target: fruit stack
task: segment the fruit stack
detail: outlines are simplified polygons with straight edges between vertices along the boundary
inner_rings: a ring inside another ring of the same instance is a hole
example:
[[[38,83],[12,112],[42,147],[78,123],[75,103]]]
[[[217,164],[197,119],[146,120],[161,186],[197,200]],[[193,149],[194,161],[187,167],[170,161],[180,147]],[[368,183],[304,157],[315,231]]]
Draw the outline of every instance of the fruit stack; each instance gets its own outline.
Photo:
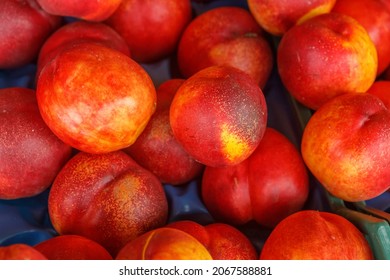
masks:
[[[319,0],[315,1],[215,0],[123,0],[91,1],[1,0],[0,6],[0,128],[0,259],[216,259],[220,260],[297,259],[390,259],[390,47],[390,0]]]

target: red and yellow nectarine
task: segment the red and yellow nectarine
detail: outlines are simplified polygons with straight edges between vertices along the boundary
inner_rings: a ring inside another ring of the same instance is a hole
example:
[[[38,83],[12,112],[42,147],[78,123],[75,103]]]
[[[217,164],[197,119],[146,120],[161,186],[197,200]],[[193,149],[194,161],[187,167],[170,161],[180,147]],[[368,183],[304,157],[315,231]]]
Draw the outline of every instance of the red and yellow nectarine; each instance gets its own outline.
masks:
[[[155,110],[156,102],[156,94],[154,85],[148,73],[137,63],[126,55],[112,48],[90,42],[71,46],[62,51],[43,68],[37,80],[37,99],[42,118],[55,134],[66,143],[79,150],[91,153],[104,153],[119,150],[132,144],[141,133]]]
[[[69,160],[59,173],[50,189],[48,203],[49,216],[55,230],[61,235],[68,234],[81,235],[97,242],[104,247],[114,256],[124,244],[149,230],[165,225],[168,214],[168,202],[163,188],[156,176],[136,163],[132,158],[122,151],[117,151],[111,153],[97,154],[79,153]]]
[[[173,133],[176,139],[193,158],[206,165],[213,166],[224,166],[237,164],[247,158],[255,149],[263,136],[267,121],[267,108],[265,98],[262,91],[254,80],[246,73],[239,69],[227,66],[211,66],[198,72],[186,80],[180,87],[175,95],[170,108],[170,121]]]
[[[249,239],[249,238],[236,228],[228,224],[222,223],[213,223],[205,225],[204,226],[192,220],[180,220],[169,224],[165,227],[175,228],[186,232],[193,236],[205,246],[214,260],[253,260],[259,258],[254,246]]]
[[[83,42],[92,42],[104,45],[115,49],[129,56],[130,56],[130,52],[126,42],[124,40],[118,33],[109,26],[103,23],[101,23],[79,20],[81,21],[75,21],[64,25],[58,29],[48,37],[40,49],[37,64],[36,76],[38,76],[41,70],[46,64],[47,62],[51,60],[64,48],[71,44]]]
[[[162,227],[147,232],[126,244],[119,252],[116,257],[116,260],[213,260],[207,249],[193,236],[183,231],[174,228]]]
[[[390,112],[379,98],[372,94],[348,93],[336,97],[322,105],[310,118],[304,130],[301,145],[302,156],[307,166],[320,183],[333,195],[347,201],[361,201],[370,199],[378,196],[389,188],[390,184]]]
[[[282,81],[287,90],[300,102],[304,105],[315,110],[331,98],[347,92],[366,92],[376,78],[378,62],[376,48],[364,27],[351,17],[346,15],[335,13],[327,13],[309,19],[304,22],[289,29],[282,38],[278,47],[277,53],[278,70]]]
[[[344,217],[332,213],[313,210],[303,210],[295,213],[287,217],[278,224],[269,235],[265,242],[260,255],[260,260],[361,260],[369,260],[373,258],[373,254],[369,244],[357,227]]]
[[[367,31],[376,48],[378,56],[378,62],[377,75],[382,74],[385,69],[390,66],[390,10],[386,8],[385,1],[379,0],[375,1],[369,0],[337,0],[335,6],[333,7],[332,12],[340,13],[348,15],[357,20]]]
[[[263,28],[268,32],[274,35],[281,36],[292,27],[308,19],[318,15],[330,12],[336,1],[337,0],[316,0],[312,1],[280,0],[247,0],[248,6],[251,13],[259,24]]]

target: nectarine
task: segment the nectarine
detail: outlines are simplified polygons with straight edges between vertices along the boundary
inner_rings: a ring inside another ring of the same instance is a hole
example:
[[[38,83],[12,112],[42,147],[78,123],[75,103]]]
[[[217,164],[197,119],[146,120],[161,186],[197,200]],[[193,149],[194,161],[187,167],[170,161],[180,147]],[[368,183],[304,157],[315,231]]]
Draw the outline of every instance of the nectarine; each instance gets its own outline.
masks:
[[[192,18],[191,0],[122,0],[121,4],[115,12],[106,22],[116,30],[126,41],[135,60],[140,63],[151,63],[166,58],[175,52],[180,38],[183,31]]]
[[[198,72],[186,80],[180,87],[175,95],[170,108],[170,121],[173,133],[176,139],[191,156],[203,164],[211,166],[224,166],[237,164],[247,158],[255,149],[263,136],[267,121],[267,108],[265,98],[262,91],[254,80],[246,73],[239,69],[227,66],[211,66]]]
[[[69,160],[59,173],[53,183],[49,193],[48,204],[49,216],[55,230],[61,235],[68,234],[81,235],[97,242],[104,247],[114,256],[124,244],[149,230],[165,225],[168,214],[168,202],[163,188],[156,176],[136,163],[132,158],[122,151],[117,151],[111,153],[97,154],[79,153]]]
[[[316,0],[312,1],[290,0],[247,0],[248,5],[251,13],[259,24],[263,28],[270,33],[277,36],[281,36],[292,27],[308,19],[318,15],[330,12],[336,1],[337,0]]]
[[[89,0],[85,1],[75,0],[36,0],[39,4],[47,13],[55,15],[71,17],[92,21],[102,21],[108,19],[118,7],[123,0],[107,0],[103,1],[99,0]]]
[[[116,257],[117,260],[211,260],[212,258],[207,249],[193,236],[183,231],[173,228],[164,227],[162,228],[158,228],[145,233],[142,235],[126,244],[119,252]]]
[[[348,93],[336,97],[327,102],[316,111],[309,120],[304,130],[301,145],[302,156],[307,166],[320,183],[333,195],[347,201],[358,201],[367,200],[378,196],[389,188],[390,184],[390,112],[379,98],[372,94]]]
[[[48,37],[40,49],[37,64],[36,76],[38,76],[41,70],[46,64],[47,62],[51,60],[64,48],[71,43],[78,43],[87,41],[91,41],[97,43],[113,48],[129,56],[130,56],[130,52],[126,42],[124,40],[116,31],[109,26],[103,23],[92,22],[80,20],[68,23],[59,28]]]
[[[385,69],[390,66],[390,10],[386,8],[385,1],[380,0],[376,1],[368,0],[337,0],[335,5],[332,10],[332,12],[340,13],[348,15],[357,20],[367,31],[376,48],[378,56],[378,62],[377,75],[382,74]]]
[[[55,134],[66,143],[79,150],[91,153],[101,153],[119,150],[133,144],[145,127],[155,110],[156,102],[156,94],[154,85],[148,73],[137,63],[128,56],[114,49],[98,44],[89,42],[70,46],[63,50],[42,69],[37,81],[37,99],[42,118]]]
[[[123,150],[141,165],[156,175],[162,183],[178,185],[188,182],[201,174],[203,169],[203,165],[190,156],[177,140],[174,136],[170,125],[169,116],[170,105],[177,90],[184,81],[183,79],[170,79],[161,84],[157,91],[157,110],[152,116],[145,129],[132,145]]]
[[[205,246],[214,260],[253,260],[258,258],[258,255],[254,247],[249,238],[236,228],[228,224],[222,223],[213,223],[205,225],[204,226],[192,220],[181,220],[169,224],[165,227],[175,228],[186,232],[193,236]]]
[[[9,69],[24,66],[34,61],[38,55],[39,50],[45,41],[50,35],[54,31],[59,27],[62,22],[62,18],[58,16],[52,15],[44,11],[38,4],[36,0],[2,0],[0,3],[0,23],[1,29],[0,52],[0,69]]]
[[[317,109],[328,100],[338,95],[348,92],[366,92],[376,78],[378,62],[376,48],[364,27],[350,16],[337,13],[327,13],[309,19],[289,29],[282,38],[278,47],[277,55],[278,69],[282,82],[288,91],[300,102],[311,109]]]
[[[76,235],[59,235],[41,242],[35,245],[34,248],[40,252],[50,260],[112,260],[113,258],[107,250],[103,246],[96,242],[92,240],[82,236]]]
[[[38,107],[34,89],[16,87],[0,89],[0,190],[0,199],[13,199],[33,196],[38,194],[49,188],[54,179],[62,167],[70,157],[72,152],[72,148],[59,139],[49,128],[42,119]]]
[[[274,59],[272,50],[270,44],[263,31],[249,12],[243,8],[235,7],[219,7],[207,11],[199,15],[191,21],[184,31],[178,46],[177,57],[178,64],[181,74],[187,78],[191,76],[200,70],[210,66],[219,65],[225,65],[238,68],[249,74],[263,89],[272,71]]]
[[[309,193],[308,173],[301,155],[296,147],[281,133],[274,129],[268,127],[256,150],[244,161],[236,165],[224,167],[214,167],[206,166],[202,179],[201,188],[201,195],[207,209],[216,220],[235,225],[242,225],[252,221],[269,228],[273,227],[284,218],[293,213],[302,209]]]
[[[25,244],[21,243],[17,243],[15,244],[4,246],[0,246],[0,260],[47,260],[47,257],[39,251],[32,246]]]
[[[260,255],[260,260],[362,260],[368,260],[373,259],[373,254],[369,244],[357,227],[344,217],[328,212],[324,212],[313,210],[303,210],[295,213],[287,217],[278,224],[269,235],[265,242]]]

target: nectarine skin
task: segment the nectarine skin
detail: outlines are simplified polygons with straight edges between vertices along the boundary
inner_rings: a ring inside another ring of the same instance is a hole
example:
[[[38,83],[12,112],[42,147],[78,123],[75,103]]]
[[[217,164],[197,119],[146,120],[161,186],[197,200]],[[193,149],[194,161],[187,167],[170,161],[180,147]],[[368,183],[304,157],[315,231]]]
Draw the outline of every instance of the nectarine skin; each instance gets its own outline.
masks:
[[[70,157],[72,152],[72,148],[57,138],[45,123],[40,115],[34,90],[26,88],[15,87],[0,89],[0,195],[0,199],[14,199],[33,196],[38,194],[49,188],[54,179],[62,167]]]
[[[242,225],[252,220],[270,229],[287,216],[303,208],[309,193],[308,171],[298,150],[283,134],[268,126],[264,135],[258,146],[249,158],[237,165],[219,168],[206,166],[202,179],[201,195],[206,207],[215,219],[231,224]]]
[[[1,29],[0,52],[0,69],[10,69],[24,66],[34,61],[38,55],[40,48],[53,31],[57,29],[62,22],[62,18],[45,12],[38,4],[36,0],[2,0],[0,3],[0,23]]]
[[[48,206],[50,218],[54,227],[59,234],[75,234],[87,237],[97,242],[103,246],[114,256],[127,241],[135,238],[145,232],[165,224],[168,213],[168,204],[163,187],[157,178],[153,174],[136,163],[132,158],[122,151],[96,155],[80,152],[67,162],[56,178],[49,193]]]
[[[364,0],[338,0],[332,10],[332,12],[341,13],[351,16],[355,19],[366,29],[376,48],[378,56],[378,64],[377,75],[382,74],[386,68],[390,66],[390,48],[388,47],[390,44],[390,10],[386,8],[385,1],[379,0],[380,1]]]
[[[260,254],[260,260],[368,260],[373,259],[373,253],[367,241],[362,233],[348,220],[335,214],[313,210],[303,210],[295,213],[282,220],[274,229],[266,240]]]
[[[0,246],[0,260],[47,260],[47,257],[39,251],[32,246],[26,244],[20,243],[10,245],[6,246]]]
[[[278,70],[282,81],[287,90],[300,102],[304,105],[315,110],[331,98],[346,92],[366,92],[375,80],[377,72],[377,54],[375,46],[363,26],[350,16],[336,13],[328,13],[317,16],[291,28],[285,33],[280,42],[277,53]]]
[[[385,80],[379,80],[375,82],[374,82],[372,86],[368,89],[367,93],[373,94],[374,95],[378,97],[383,102],[386,107],[386,108],[390,110],[390,79],[389,81]]]
[[[116,30],[126,41],[135,60],[140,63],[151,63],[166,58],[174,53],[176,49],[181,35],[183,31],[192,18],[191,0],[144,0],[140,1],[132,0],[122,0],[121,4],[115,12],[106,22]]]
[[[367,200],[378,196],[389,188],[390,184],[390,112],[379,98],[371,94],[348,93],[334,98],[323,105],[310,118],[303,132],[301,147],[302,156],[307,166],[320,183],[333,195],[347,201],[358,201]]]
[[[130,52],[126,42],[124,40],[116,31],[109,26],[103,23],[84,21],[74,21],[63,26],[58,29],[48,37],[40,49],[40,50],[37,62],[37,77],[41,70],[46,64],[49,61],[55,57],[66,45],[70,43],[90,41],[98,43],[115,49],[129,56],[130,56]]]
[[[251,260],[258,259],[258,255],[251,241],[243,233],[233,226],[223,223],[212,223],[204,226],[194,221],[188,220],[181,220],[168,224],[167,227],[175,228],[186,232],[192,235],[204,245],[210,253],[214,260]]]
[[[162,183],[178,185],[188,182],[201,174],[204,166],[187,153],[173,135],[169,119],[169,115],[170,105],[177,90],[184,81],[184,79],[171,79],[161,84],[157,91],[157,108],[144,130],[134,143],[123,150],[130,155],[141,165],[156,175]]]
[[[65,49],[53,59],[47,63],[40,73],[37,83],[37,99],[42,118],[55,134],[66,143],[79,150],[91,153],[104,153],[119,150],[132,144],[143,130],[155,110],[156,102],[156,91],[153,83],[149,75],[141,66],[126,55],[116,50],[102,45],[92,43],[76,44]]]
[[[113,258],[107,250],[103,246],[96,242],[85,237],[77,235],[59,235],[46,240],[39,243],[33,247],[44,255],[50,260],[112,260]]]
[[[181,74],[187,78],[191,76],[200,70],[215,65],[226,65],[240,69],[248,74],[263,88],[268,80],[274,63],[273,53],[264,32],[256,22],[252,16],[247,10],[237,7],[218,7],[197,16],[185,29],[178,45],[177,58],[178,63]]]
[[[127,243],[119,252],[116,257],[117,260],[213,260],[207,249],[194,237],[187,233],[177,229],[164,227],[152,230]]]
[[[39,4],[47,13],[55,15],[73,17],[90,21],[103,21],[113,14],[123,0],[107,0],[103,1],[99,0],[90,0],[86,1],[72,0],[36,0]]]
[[[253,79],[246,73],[236,68],[225,66],[211,66],[198,72],[186,80],[177,91],[170,108],[170,121],[173,133],[177,140],[192,157],[203,164],[213,166],[224,166],[237,164],[247,158],[255,149],[263,136],[267,121],[267,108],[265,98],[262,91]]]
[[[281,36],[296,24],[299,24],[312,17],[322,14],[330,12],[335,4],[336,0],[316,0],[312,1],[276,0],[248,0],[249,10],[259,24],[263,28],[270,33],[277,36]]]

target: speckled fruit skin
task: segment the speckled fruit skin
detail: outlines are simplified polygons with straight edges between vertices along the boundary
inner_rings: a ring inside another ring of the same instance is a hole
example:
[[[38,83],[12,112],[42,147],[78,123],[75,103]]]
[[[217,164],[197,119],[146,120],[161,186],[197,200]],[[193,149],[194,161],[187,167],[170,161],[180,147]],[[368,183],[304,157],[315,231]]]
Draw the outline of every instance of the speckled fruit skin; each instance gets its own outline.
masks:
[[[386,191],[390,185],[390,112],[379,98],[371,94],[358,94],[350,93],[336,97],[325,104],[316,111],[309,120],[304,130],[301,145],[301,152],[306,165],[322,185],[333,195],[347,201],[361,201],[373,198]]]
[[[164,190],[158,179],[149,171],[140,166],[124,152],[118,151],[98,155],[81,152],[71,158],[57,176],[50,190],[48,204],[50,218],[55,229],[60,234],[74,234],[84,236],[97,242],[104,247],[114,256],[124,244],[145,232],[165,224],[168,212],[168,205]]]
[[[251,13],[259,24],[263,28],[270,33],[277,36],[281,36],[294,25],[299,24],[308,19],[318,15],[330,12],[332,8],[335,4],[336,0],[316,0],[312,1],[290,0],[248,0],[248,6]]]
[[[216,220],[236,225],[243,225],[253,220],[264,227],[273,228],[276,224],[289,215],[303,208],[309,193],[308,173],[300,153],[296,147],[282,134],[273,128],[268,127],[259,145],[249,158],[237,165],[219,168],[206,167],[202,178],[201,195],[206,207]]]
[[[66,143],[81,151],[92,153],[104,153],[122,149],[132,144],[143,130],[155,110],[156,102],[156,90],[150,77],[142,67],[126,55],[116,50],[95,43],[84,43],[69,47],[61,52],[42,69],[37,81],[37,99],[42,118],[55,134]]]
[[[171,102],[177,90],[184,81],[184,79],[170,79],[160,85],[157,91],[157,107],[156,111],[152,116],[145,129],[133,144],[123,150],[141,165],[152,172],[159,178],[161,182],[174,185],[179,185],[188,182],[201,174],[204,165],[194,160],[183,148],[174,136],[170,125],[169,116],[169,111]]]
[[[213,260],[207,249],[193,236],[183,231],[172,228],[163,227],[161,228],[155,229],[148,232],[131,241],[124,246],[116,256],[116,260]]]
[[[60,17],[46,13],[38,4],[36,0],[2,0],[0,3],[0,23],[1,29],[0,52],[0,69],[10,69],[24,66],[32,62],[37,57],[40,48],[49,35],[60,26],[62,21]]]
[[[200,70],[213,65],[226,65],[238,68],[249,74],[259,85],[263,89],[270,75],[274,63],[273,53],[263,31],[249,12],[243,8],[235,7],[219,7],[210,10],[196,17],[186,28],[181,38],[178,46],[177,59],[180,71],[184,77],[188,78]]]
[[[376,1],[368,0],[338,0],[332,10],[334,12],[345,14],[354,18],[366,29],[376,48],[378,56],[378,64],[377,75],[382,74],[385,69],[390,66],[390,48],[388,47],[390,44],[390,10],[386,8],[386,1],[380,0]]]
[[[170,121],[173,133],[176,139],[191,156],[203,164],[211,166],[224,166],[237,164],[247,158],[255,149],[263,136],[267,121],[267,108],[265,98],[261,89],[249,75],[236,68],[225,66],[211,66],[198,72],[186,80],[178,90],[175,95],[170,108]]]
[[[331,98],[346,92],[366,92],[375,80],[377,71],[377,54],[376,49],[366,30],[353,18],[342,14],[328,13],[317,16],[291,28],[285,33],[280,42],[277,53],[278,68],[281,79],[286,88],[299,102],[308,107],[315,110]]]
[[[46,256],[45,256],[40,252],[37,250],[32,246],[26,244],[20,243],[10,245],[6,246],[0,246],[0,260],[47,260]]]
[[[43,9],[47,12],[54,15],[73,17],[90,21],[103,21],[113,14],[116,9],[118,8],[122,1],[123,0],[107,0],[103,1],[99,0],[90,0],[86,1],[72,0],[36,0]]]
[[[36,195],[47,189],[53,181],[58,172],[70,157],[73,149],[56,137],[45,123],[40,115],[34,90],[25,88],[16,87],[0,89],[0,195],[0,199],[14,199],[28,197]]]
[[[186,232],[194,237],[206,247],[214,260],[251,260],[258,259],[258,255],[251,241],[240,231],[236,228],[230,225],[222,223],[214,223],[203,226],[194,221],[188,220],[182,220],[168,224],[167,227],[175,228]]]
[[[82,236],[74,235],[59,235],[41,242],[33,247],[44,255],[50,260],[112,260],[113,258],[107,250],[102,246],[98,243],[92,240]]]
[[[133,57],[137,62],[144,63],[151,63],[165,58],[173,54],[176,50],[181,35],[183,31],[192,18],[192,10],[190,0],[145,0],[141,1],[133,0],[123,0],[120,6],[110,18],[106,22],[111,26],[125,39],[128,44]]]
[[[75,21],[64,25],[58,29],[48,37],[42,46],[39,53],[37,63],[37,76],[49,60],[51,60],[66,46],[71,43],[78,43],[87,41],[91,41],[100,44],[116,49],[126,55],[130,56],[130,52],[126,42],[124,40],[116,31],[109,26],[107,24],[80,20],[81,21]]]
[[[348,220],[342,217],[333,213],[323,212],[312,210],[303,210],[289,216],[279,223],[267,238],[260,254],[260,260],[369,260],[373,259],[373,255],[370,246],[362,233]]]
[[[377,80],[377,81],[373,83],[373,85],[369,88],[367,92],[376,96],[383,102],[386,107],[386,108],[390,110],[390,79],[389,81],[385,80]]]

